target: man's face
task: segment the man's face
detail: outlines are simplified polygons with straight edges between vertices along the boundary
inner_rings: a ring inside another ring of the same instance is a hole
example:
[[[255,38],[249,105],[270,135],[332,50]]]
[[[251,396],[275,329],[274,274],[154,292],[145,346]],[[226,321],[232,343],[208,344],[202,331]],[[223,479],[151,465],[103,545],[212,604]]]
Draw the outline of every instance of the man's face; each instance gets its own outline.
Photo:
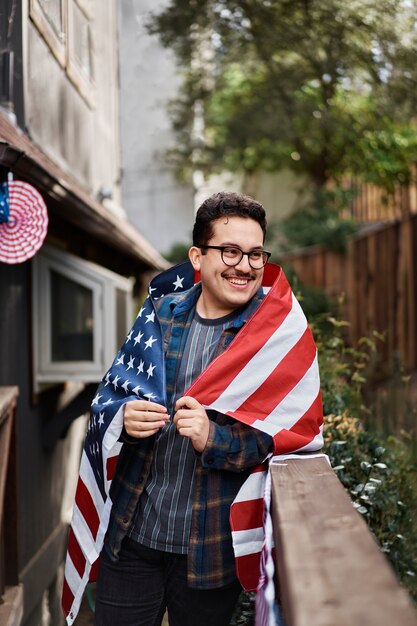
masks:
[[[249,264],[248,256],[244,255],[239,263],[232,267],[225,264],[222,260],[221,250],[212,249],[203,250],[193,246],[190,250],[189,255],[194,268],[200,272],[202,284],[202,293],[197,305],[198,312],[202,317],[214,319],[225,315],[246,304],[254,296],[261,284],[263,275],[263,269],[253,269]],[[206,244],[213,246],[235,246],[246,252],[263,249],[263,232],[261,227],[254,219],[235,216],[224,216],[213,222],[213,236]]]

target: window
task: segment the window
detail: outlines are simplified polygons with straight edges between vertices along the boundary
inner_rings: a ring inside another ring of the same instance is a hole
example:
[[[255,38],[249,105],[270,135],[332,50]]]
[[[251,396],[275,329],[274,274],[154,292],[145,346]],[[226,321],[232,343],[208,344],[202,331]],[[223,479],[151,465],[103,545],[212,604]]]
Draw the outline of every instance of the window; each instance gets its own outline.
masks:
[[[92,382],[100,380],[126,336],[132,322],[132,281],[94,264],[69,254],[45,246],[33,261],[33,325],[34,347],[34,374],[35,390],[39,391],[43,385],[70,380]]]
[[[68,55],[67,72],[69,77],[81,94],[91,106],[94,106],[93,87],[94,82],[93,51],[92,16],[92,10],[91,1],[89,2],[78,0],[70,0],[68,8]]]
[[[53,53],[62,67],[66,66],[66,47],[67,19],[67,0],[30,0],[30,16],[47,43]]]
[[[30,15],[36,26],[60,64],[66,71],[68,76],[81,95],[90,107],[94,107],[95,103],[94,94],[94,53],[93,34],[94,0],[30,0]]]

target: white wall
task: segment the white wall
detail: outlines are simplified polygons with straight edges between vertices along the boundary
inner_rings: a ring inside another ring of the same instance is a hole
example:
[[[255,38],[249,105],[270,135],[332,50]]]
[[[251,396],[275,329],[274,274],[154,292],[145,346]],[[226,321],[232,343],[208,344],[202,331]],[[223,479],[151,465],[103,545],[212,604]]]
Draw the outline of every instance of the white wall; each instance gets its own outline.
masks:
[[[122,157],[122,184],[123,204],[132,222],[160,252],[167,252],[175,242],[189,242],[194,218],[192,187],[179,184],[165,162],[164,154],[174,141],[166,108],[167,101],[175,96],[179,83],[172,54],[161,47],[156,36],[147,35],[144,22],[150,10],[156,11],[166,4],[166,0],[120,0],[119,5],[120,104]]]

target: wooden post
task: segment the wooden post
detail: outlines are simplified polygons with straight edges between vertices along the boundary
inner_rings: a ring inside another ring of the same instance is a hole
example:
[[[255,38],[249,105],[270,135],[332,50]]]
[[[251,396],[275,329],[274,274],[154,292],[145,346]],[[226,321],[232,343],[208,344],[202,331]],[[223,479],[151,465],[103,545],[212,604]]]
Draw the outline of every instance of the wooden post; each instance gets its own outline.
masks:
[[[272,476],[272,510],[279,588],[286,626],[417,626],[417,616],[406,592],[399,584],[390,565],[385,558],[361,516],[355,510],[349,497],[326,460],[322,458],[287,460],[271,466]]]

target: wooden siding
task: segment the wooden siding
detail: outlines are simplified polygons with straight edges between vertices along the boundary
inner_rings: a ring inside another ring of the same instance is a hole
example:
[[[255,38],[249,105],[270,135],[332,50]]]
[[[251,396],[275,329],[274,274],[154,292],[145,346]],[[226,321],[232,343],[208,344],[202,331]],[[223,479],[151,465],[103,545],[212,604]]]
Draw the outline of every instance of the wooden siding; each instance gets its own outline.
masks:
[[[342,255],[320,248],[316,248],[283,256],[279,261],[291,264],[303,282],[322,288],[330,296],[335,298],[343,295],[344,301],[342,315],[350,324],[349,330],[350,340],[355,343],[361,336],[370,336],[374,330],[385,334],[385,342],[381,346],[382,359],[386,362],[399,358],[402,365],[408,370],[417,369],[417,215],[409,214],[401,219],[371,227],[354,238],[349,243],[347,253]]]

